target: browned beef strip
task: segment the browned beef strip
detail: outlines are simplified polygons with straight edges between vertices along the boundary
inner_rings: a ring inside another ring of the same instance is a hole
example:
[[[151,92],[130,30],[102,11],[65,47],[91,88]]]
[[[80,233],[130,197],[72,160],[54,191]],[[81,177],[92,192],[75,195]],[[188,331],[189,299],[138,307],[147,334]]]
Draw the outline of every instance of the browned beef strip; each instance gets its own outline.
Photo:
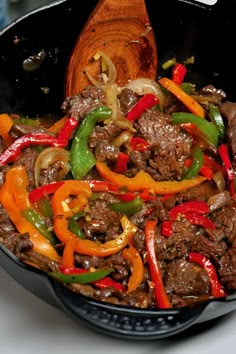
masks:
[[[27,250],[29,251],[22,252],[19,254],[19,258],[23,261],[27,263],[33,264],[42,270],[46,272],[58,272],[59,270],[59,263],[55,261],[44,255],[34,251],[35,250]]]
[[[215,242],[218,241],[217,239],[213,240],[209,240],[208,238],[201,234],[196,234],[192,244],[191,247],[191,251],[194,252],[202,254],[208,258],[216,264],[217,264],[220,258],[224,253],[226,251],[227,247],[226,243],[223,241]]]
[[[231,293],[232,292],[236,290],[236,242],[235,240],[232,246],[232,247],[227,250],[225,254],[221,257],[220,262],[220,266],[219,270],[218,270],[221,283],[225,286],[226,290]]]
[[[95,156],[97,161],[103,162],[110,161],[116,161],[118,157],[120,151],[119,148],[115,147],[115,146],[110,144],[109,142],[105,140],[106,141],[98,141],[94,152]]]
[[[104,103],[105,94],[103,89],[100,87],[90,86],[86,88],[85,88],[83,92],[79,95],[70,96],[65,99],[61,107],[64,112],[69,116],[71,116],[80,120],[81,120],[89,113],[96,108],[103,105]]]
[[[236,238],[236,208],[235,204],[232,205],[224,207],[221,209],[216,211],[211,214],[211,218],[215,225],[217,229],[221,229],[224,235],[224,237],[227,241],[227,243],[232,244]]]
[[[45,185],[50,183],[53,182],[61,180],[61,168],[63,168],[63,161],[61,164],[61,161],[57,161],[52,164],[46,169],[41,169],[40,172],[39,181],[39,185]]]
[[[165,270],[165,284],[167,293],[172,293],[176,294],[180,296],[196,296],[200,294],[208,294],[210,290],[209,278],[206,272],[202,267],[183,259],[177,259],[169,264]]]
[[[88,238],[99,237],[101,236],[104,241],[113,239],[117,237],[121,231],[120,219],[120,215],[109,208],[105,200],[96,200],[89,204],[90,210],[90,221],[83,223],[83,229],[85,233]]]
[[[6,236],[7,235],[15,232],[16,230],[14,225],[10,219],[5,209],[1,206],[0,207],[0,236],[1,238],[5,238]]]
[[[118,96],[120,107],[122,114],[126,115],[129,110],[136,104],[139,99],[139,97],[130,89],[126,88],[121,91],[121,92]]]
[[[15,139],[24,135],[38,133],[44,133],[48,134],[50,133],[46,130],[40,127],[36,127],[32,125],[22,124],[13,124],[13,125],[10,130],[9,133]]]
[[[34,169],[36,159],[38,155],[38,152],[32,148],[30,147],[23,150],[19,158],[17,159],[16,164],[19,165],[24,165],[26,169],[29,182],[29,188],[35,188]]]
[[[174,126],[169,123],[170,119],[170,115],[165,115],[158,111],[146,111],[134,125],[138,135],[146,140],[151,146],[152,154],[148,161],[150,165],[146,168],[146,172],[150,173],[155,180],[161,180],[180,179],[184,166],[184,160],[191,154],[192,138],[186,133],[181,131],[178,126]]]
[[[235,154],[236,156],[236,103],[230,102],[231,101],[226,101],[221,105],[220,110],[227,122],[227,133],[228,141],[231,147],[232,154],[236,157]]]

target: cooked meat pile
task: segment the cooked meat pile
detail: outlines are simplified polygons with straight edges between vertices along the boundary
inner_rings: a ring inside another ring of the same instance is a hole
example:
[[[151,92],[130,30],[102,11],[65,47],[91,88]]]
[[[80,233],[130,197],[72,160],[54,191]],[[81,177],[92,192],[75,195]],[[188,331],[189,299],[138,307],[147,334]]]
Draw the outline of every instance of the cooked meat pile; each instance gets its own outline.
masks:
[[[128,218],[137,228],[132,241],[132,245],[140,255],[144,266],[144,273],[142,282],[131,292],[123,291],[111,286],[100,288],[92,284],[84,284],[74,283],[67,285],[71,290],[86,296],[111,303],[133,307],[146,308],[158,308],[154,282],[152,278],[145,239],[145,226],[148,220],[156,220],[154,247],[166,294],[172,307],[184,307],[213,298],[211,280],[205,267],[189,260],[189,254],[194,253],[200,254],[209,260],[215,269],[220,283],[225,294],[230,294],[236,291],[236,204],[227,186],[227,176],[224,177],[226,188],[219,188],[214,178],[205,179],[200,185],[167,196],[154,194],[151,190],[148,198],[144,199],[141,210],[128,214]],[[123,125],[111,120],[106,124],[98,121],[89,137],[88,148],[94,155],[96,161],[104,163],[113,171],[121,152],[129,155],[129,160],[123,175],[132,179],[141,171],[148,173],[155,182],[170,181],[181,181],[187,162],[190,158],[197,139],[180,125],[171,125],[171,116],[173,112],[187,112],[186,108],[170,93],[167,96],[162,110],[153,108],[144,111],[139,118],[132,122],[132,127]],[[98,243],[105,243],[116,239],[122,232],[121,218],[123,213],[109,207],[122,201],[117,191],[102,190],[92,194],[84,213],[77,222],[86,239]],[[30,262],[46,272],[59,272],[61,263],[35,251],[29,233],[20,234],[2,205],[0,212],[0,237],[3,244],[24,262]],[[86,270],[113,268],[109,277],[127,288],[134,266],[131,260],[124,256],[123,249],[104,257],[75,252],[74,257],[75,268],[82,268]],[[204,109],[208,112],[211,102],[220,109],[226,129],[226,141],[234,168],[236,164],[236,103],[227,101],[223,92],[209,85],[194,93],[194,97],[202,100]],[[62,105],[62,109],[68,116],[72,116],[82,122],[86,115],[98,107],[106,105],[106,95],[102,88],[88,87],[82,94],[67,98]],[[163,235],[163,226],[170,221],[170,212],[176,206],[195,201],[205,202],[209,209],[204,217],[212,223],[208,225],[193,222],[181,212],[171,223],[171,236]],[[1,167],[0,176],[0,184],[4,183],[8,171],[14,166],[25,165],[29,181],[28,192],[36,188],[34,170],[36,160],[41,151],[30,146],[22,150],[15,161]],[[118,95],[119,108],[123,118],[141,98],[130,89],[124,88]],[[53,163],[40,171],[40,185],[45,185],[60,180],[61,164],[54,160]],[[46,132],[45,128],[15,123],[9,132],[15,139],[33,132]],[[216,150],[199,142],[200,149],[222,167],[222,162]],[[130,135],[138,137],[148,143],[148,148],[132,149],[127,139]],[[85,175],[84,180],[103,181],[95,166]],[[62,256],[65,245],[58,239],[54,249]],[[53,216],[44,218],[49,228],[53,229]],[[1,139],[1,151],[7,149]],[[126,188],[121,189],[123,195],[129,194]],[[71,179],[70,171],[64,179]]]

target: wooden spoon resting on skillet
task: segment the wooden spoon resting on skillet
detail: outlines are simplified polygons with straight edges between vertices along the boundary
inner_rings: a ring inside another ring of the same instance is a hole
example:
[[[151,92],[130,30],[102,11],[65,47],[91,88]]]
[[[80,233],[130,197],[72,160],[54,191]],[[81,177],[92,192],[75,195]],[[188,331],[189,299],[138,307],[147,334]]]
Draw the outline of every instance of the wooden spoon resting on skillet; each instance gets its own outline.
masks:
[[[69,96],[79,93],[87,86],[91,84],[85,72],[86,69],[97,81],[98,71],[98,63],[95,64],[94,56],[100,51],[104,52],[112,61],[115,66],[117,74],[116,83],[121,86],[125,84],[129,81],[141,77],[155,79],[157,70],[157,51],[155,37],[152,29],[144,0],[99,0],[97,5],[90,16],[79,36],[70,59],[67,71],[65,94]]]

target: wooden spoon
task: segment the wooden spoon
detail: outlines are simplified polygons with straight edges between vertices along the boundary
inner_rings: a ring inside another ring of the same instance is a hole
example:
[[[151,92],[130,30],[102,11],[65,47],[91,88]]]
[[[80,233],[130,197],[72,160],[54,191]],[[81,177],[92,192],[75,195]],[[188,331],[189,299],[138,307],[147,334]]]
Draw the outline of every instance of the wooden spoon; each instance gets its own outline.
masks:
[[[94,55],[100,51],[104,52],[112,61],[116,67],[117,75],[116,83],[121,86],[131,80],[141,77],[155,79],[157,70],[157,51],[155,37],[152,29],[144,0],[99,0],[97,5],[90,16],[79,36],[70,59],[67,71],[65,94],[68,96],[81,92],[83,88],[91,84],[85,72],[85,67],[96,80],[98,73],[98,68],[94,63]]]

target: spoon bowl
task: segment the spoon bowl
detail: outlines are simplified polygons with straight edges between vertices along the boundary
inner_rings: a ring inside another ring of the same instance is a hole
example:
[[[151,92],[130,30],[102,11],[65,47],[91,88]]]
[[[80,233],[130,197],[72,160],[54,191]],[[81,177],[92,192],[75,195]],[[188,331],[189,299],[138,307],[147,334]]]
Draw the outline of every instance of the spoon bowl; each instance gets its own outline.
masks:
[[[101,51],[107,55],[115,66],[117,75],[116,82],[121,86],[131,80],[141,77],[146,77],[152,79],[156,79],[157,69],[157,52],[155,36],[151,25],[144,0],[136,0],[132,1],[126,0],[100,0],[90,16],[79,36],[70,59],[67,71],[66,86],[66,96],[70,96],[82,91],[84,87],[88,86],[90,82],[86,73],[87,70],[96,80],[100,71],[94,60],[94,56]]]

